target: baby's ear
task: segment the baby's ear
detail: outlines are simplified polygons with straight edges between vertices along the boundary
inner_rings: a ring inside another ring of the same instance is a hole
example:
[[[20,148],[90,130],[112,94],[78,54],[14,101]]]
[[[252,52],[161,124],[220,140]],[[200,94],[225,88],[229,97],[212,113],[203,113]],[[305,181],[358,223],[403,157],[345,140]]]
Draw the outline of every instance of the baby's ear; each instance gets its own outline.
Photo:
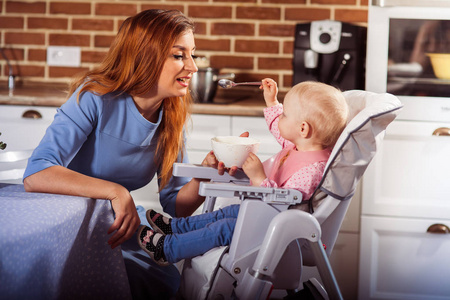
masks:
[[[310,137],[309,136],[311,132],[311,129],[310,124],[304,121],[300,124],[300,135],[304,138]]]

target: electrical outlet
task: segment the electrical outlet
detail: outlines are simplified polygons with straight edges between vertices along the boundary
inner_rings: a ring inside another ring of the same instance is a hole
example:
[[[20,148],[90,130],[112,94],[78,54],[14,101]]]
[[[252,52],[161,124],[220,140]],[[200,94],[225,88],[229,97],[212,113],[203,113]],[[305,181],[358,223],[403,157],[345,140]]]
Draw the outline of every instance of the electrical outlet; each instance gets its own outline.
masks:
[[[81,62],[81,51],[80,47],[55,46],[49,46],[47,49],[47,64],[50,66],[62,66],[79,67]]]

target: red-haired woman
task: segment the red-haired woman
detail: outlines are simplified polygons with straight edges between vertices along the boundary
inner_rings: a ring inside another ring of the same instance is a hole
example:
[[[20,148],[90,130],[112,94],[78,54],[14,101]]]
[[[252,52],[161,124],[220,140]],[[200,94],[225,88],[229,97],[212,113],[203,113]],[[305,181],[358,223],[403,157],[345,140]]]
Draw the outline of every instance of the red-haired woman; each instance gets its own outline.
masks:
[[[27,191],[63,194],[110,200],[115,213],[115,220],[107,233],[113,233],[108,243],[114,248],[132,237],[141,222],[130,192],[146,185],[157,173],[160,191],[160,202],[165,211],[173,216],[189,216],[204,200],[197,195],[199,180],[172,177],[172,164],[177,161],[187,161],[184,137],[184,126],[190,112],[191,100],[188,87],[191,77],[198,70],[194,61],[195,44],[193,35],[194,23],[179,11],[146,10],[124,21],[103,62],[96,68],[82,75],[71,84],[68,101],[61,106],[43,139],[30,158],[24,176],[24,185]],[[215,157],[208,153],[204,165],[217,165]]]

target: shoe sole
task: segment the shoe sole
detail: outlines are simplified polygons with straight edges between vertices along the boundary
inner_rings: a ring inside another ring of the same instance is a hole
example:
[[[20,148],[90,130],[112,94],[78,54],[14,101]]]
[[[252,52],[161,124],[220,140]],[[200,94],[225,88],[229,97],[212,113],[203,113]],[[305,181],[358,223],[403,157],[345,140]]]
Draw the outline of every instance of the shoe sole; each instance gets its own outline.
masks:
[[[162,234],[164,236],[166,235],[152,220],[152,219],[150,215],[150,210],[147,210],[146,213],[146,218],[149,223],[154,230],[158,233]]]
[[[170,265],[169,262],[162,262],[155,260],[154,255],[154,253],[150,252],[141,241],[140,237],[142,233],[146,226],[144,225],[142,226],[140,226],[140,227],[137,234],[137,240],[139,245],[141,249],[145,251],[155,263],[161,266],[166,266]]]

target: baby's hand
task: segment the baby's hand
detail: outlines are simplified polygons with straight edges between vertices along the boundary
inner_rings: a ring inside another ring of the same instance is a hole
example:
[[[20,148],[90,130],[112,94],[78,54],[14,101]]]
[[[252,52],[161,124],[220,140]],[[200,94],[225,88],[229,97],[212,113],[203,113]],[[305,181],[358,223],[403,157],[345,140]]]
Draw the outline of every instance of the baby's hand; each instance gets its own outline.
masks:
[[[264,171],[264,168],[259,158],[253,153],[249,153],[249,155],[242,167],[244,171],[251,181],[253,186],[260,186],[261,182],[266,178],[266,175]]]
[[[260,88],[264,90],[264,97],[266,104],[267,107],[275,106],[275,105],[279,104],[279,103],[276,96],[277,96],[278,91],[277,84],[273,79],[269,78],[266,78],[262,80],[262,84]]]

